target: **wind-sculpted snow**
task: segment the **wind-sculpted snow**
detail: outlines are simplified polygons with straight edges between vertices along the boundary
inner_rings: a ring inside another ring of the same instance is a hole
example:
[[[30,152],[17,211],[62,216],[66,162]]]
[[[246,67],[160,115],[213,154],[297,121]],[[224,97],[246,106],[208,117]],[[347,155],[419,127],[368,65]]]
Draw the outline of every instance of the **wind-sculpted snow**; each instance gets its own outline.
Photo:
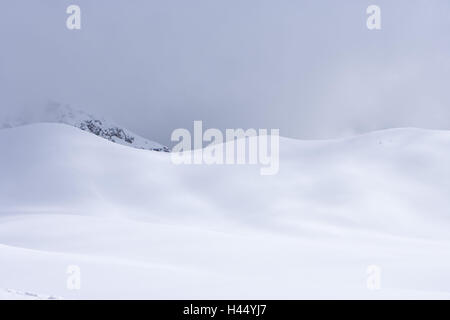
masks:
[[[37,292],[63,298],[192,298],[450,298],[450,234],[450,132],[413,129],[395,129],[376,132],[347,139],[323,141],[303,141],[280,139],[280,172],[273,176],[260,176],[258,167],[250,165],[174,165],[168,154],[123,147],[64,124],[34,124],[0,131],[0,288],[13,288],[18,292]],[[66,268],[72,265],[79,266],[81,273],[81,290],[68,290]],[[381,271],[381,289],[372,291],[367,288],[367,267],[377,265]]]

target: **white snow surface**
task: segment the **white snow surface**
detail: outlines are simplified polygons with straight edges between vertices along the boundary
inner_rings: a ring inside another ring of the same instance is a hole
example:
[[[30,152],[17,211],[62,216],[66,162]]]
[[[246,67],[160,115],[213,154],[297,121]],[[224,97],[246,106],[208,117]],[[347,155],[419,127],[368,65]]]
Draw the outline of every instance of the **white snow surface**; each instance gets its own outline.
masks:
[[[280,144],[280,172],[273,176],[259,176],[259,167],[247,165],[173,165],[169,153],[151,152],[118,145],[67,125],[45,123],[0,130],[0,299],[18,299],[60,297],[67,299],[297,299],[330,298],[383,299],[450,298],[450,132],[415,129],[391,129],[340,140],[302,141],[281,138]],[[73,265],[81,267],[81,290],[68,290],[66,268]],[[381,267],[381,288],[369,291],[367,269],[371,264]]]
[[[33,114],[29,112],[5,121],[0,128],[10,128],[29,124],[46,122],[67,124],[91,133],[116,143],[135,148],[148,150],[170,152],[169,148],[158,143],[144,138],[129,130],[116,124],[114,121],[88,113],[80,109],[74,108],[69,105],[65,105],[57,102],[49,102],[46,107],[42,109],[38,108]]]

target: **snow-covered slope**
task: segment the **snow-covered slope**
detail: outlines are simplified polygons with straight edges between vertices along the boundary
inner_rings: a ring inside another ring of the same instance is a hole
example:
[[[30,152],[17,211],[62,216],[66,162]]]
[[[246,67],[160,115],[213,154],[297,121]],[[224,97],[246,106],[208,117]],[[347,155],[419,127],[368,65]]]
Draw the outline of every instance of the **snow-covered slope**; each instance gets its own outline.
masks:
[[[116,143],[140,149],[169,152],[169,148],[158,143],[146,139],[134,133],[129,130],[118,125],[110,120],[90,114],[78,109],[75,109],[69,106],[54,102],[50,102],[42,111],[35,114],[33,116],[27,115],[27,117],[18,117],[12,120],[5,121],[0,127],[3,128],[9,128],[29,124],[46,122],[67,124],[91,133],[108,140]]]
[[[243,165],[227,166],[173,165],[167,153],[148,152],[110,143],[86,132],[61,124],[35,124],[0,131],[0,288],[11,288],[19,292],[36,292],[66,298],[403,298],[450,298],[450,165],[450,132],[413,129],[396,129],[377,132],[348,139],[324,141],[299,141],[281,138],[280,173],[273,176],[260,176],[258,167]],[[381,290],[370,291],[367,287],[367,269],[371,264],[381,267]],[[67,289],[67,267],[76,265],[81,270],[81,290]]]
[[[62,298],[57,297],[39,294],[31,292],[24,292],[11,289],[4,289],[0,288],[0,300],[57,300]]]

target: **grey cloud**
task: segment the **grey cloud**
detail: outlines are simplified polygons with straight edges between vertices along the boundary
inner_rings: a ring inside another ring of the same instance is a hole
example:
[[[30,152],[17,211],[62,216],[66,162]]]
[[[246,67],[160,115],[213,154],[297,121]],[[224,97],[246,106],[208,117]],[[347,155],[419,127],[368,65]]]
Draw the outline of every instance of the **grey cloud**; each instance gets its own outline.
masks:
[[[373,1],[223,0],[173,0],[169,1],[81,0],[74,1],[34,0],[7,0],[0,5],[0,85],[2,89],[0,116],[25,108],[36,108],[49,99],[82,106],[88,111],[104,115],[153,140],[168,144],[172,130],[179,127],[192,128],[192,120],[203,120],[206,126],[219,128],[236,127],[280,128],[282,135],[300,138],[325,138],[391,127],[409,126],[450,129],[450,92],[446,87],[450,80],[450,44],[448,40],[450,3],[446,1],[375,1],[382,9],[382,31],[367,31],[365,10]],[[82,8],[82,31],[70,31],[65,28],[66,7],[74,2]]]

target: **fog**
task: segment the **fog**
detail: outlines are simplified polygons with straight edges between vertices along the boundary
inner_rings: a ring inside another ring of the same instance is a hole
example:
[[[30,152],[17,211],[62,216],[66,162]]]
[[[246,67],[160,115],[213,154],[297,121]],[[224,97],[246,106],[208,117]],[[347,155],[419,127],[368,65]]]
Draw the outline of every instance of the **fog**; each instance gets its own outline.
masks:
[[[49,100],[70,104],[109,118],[150,139],[170,145],[170,133],[177,128],[192,128],[193,120],[203,120],[205,127],[226,128],[279,128],[281,135],[306,139],[331,138],[386,128],[409,126],[450,130],[450,40],[450,2],[443,0],[351,1],[243,0],[94,0],[3,0],[0,5],[0,117],[42,107]],[[371,3],[381,7],[382,30],[368,30],[366,26],[366,9]],[[71,3],[81,7],[81,30],[67,30],[66,25],[66,9]]]

